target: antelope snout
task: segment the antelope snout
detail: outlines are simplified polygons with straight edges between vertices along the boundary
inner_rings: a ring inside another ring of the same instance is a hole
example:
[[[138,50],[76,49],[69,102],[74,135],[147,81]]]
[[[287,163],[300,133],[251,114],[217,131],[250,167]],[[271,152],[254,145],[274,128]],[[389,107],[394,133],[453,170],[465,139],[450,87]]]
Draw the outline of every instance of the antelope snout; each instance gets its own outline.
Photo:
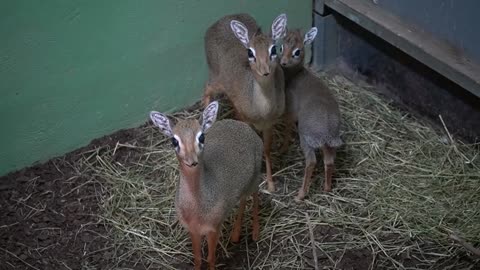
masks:
[[[187,166],[191,167],[196,167],[198,164],[198,162],[193,162],[189,165]]]
[[[260,75],[264,76],[268,76],[270,73],[270,66],[267,65],[265,66],[262,68],[261,67],[259,74],[260,72]]]
[[[184,163],[189,167],[196,167],[198,165],[198,161],[197,157],[190,157],[192,158],[188,158],[184,160]]]

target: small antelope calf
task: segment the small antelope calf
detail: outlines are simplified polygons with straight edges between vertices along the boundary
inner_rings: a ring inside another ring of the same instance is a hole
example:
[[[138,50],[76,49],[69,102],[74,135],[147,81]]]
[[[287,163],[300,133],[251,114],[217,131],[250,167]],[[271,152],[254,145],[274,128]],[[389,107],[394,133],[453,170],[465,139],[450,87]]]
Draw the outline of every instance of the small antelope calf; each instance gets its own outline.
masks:
[[[285,103],[284,74],[278,62],[275,42],[285,35],[287,18],[285,14],[279,15],[272,24],[272,35],[268,36],[262,33],[255,20],[247,14],[237,14],[225,16],[208,28],[205,37],[205,50],[209,71],[209,77],[205,90],[203,104],[208,104],[212,96],[216,94],[224,93],[232,103],[236,114],[236,118],[252,125],[263,135],[268,190],[272,193],[275,189],[272,177],[272,167],[270,155],[274,125],[284,113]]]
[[[175,200],[176,211],[180,222],[190,233],[193,249],[195,269],[200,269],[202,260],[201,251],[201,244],[202,236],[206,235],[208,244],[208,261],[210,269],[215,269],[216,251],[219,231],[224,220],[236,203],[240,201],[240,205],[232,232],[231,237],[232,242],[238,242],[239,240],[246,199],[249,195],[253,195],[253,227],[252,238],[256,241],[259,236],[259,210],[258,187],[260,182],[263,146],[260,138],[253,129],[245,123],[233,120],[223,120],[214,124],[217,115],[218,103],[213,101],[204,110],[202,123],[196,120],[181,120],[173,127],[166,115],[154,111],[150,113],[150,117],[154,124],[159,127],[162,133],[171,139],[179,164],[180,178]]]
[[[337,147],[341,146],[343,143],[340,137],[340,113],[337,101],[327,86],[317,77],[304,67],[305,46],[311,43],[317,34],[317,30],[314,26],[303,37],[299,30],[288,31],[282,46],[282,55],[280,63],[285,72],[286,82],[287,104],[287,125],[284,144],[280,152],[285,151],[288,147],[291,129],[294,122],[298,122],[298,131],[301,145],[306,161],[304,180],[296,198],[298,200],[303,200],[308,192],[313,172],[316,165],[315,149],[321,148],[323,152],[323,156],[325,171],[324,191],[330,192],[332,187],[332,176],[334,169],[334,161]]]

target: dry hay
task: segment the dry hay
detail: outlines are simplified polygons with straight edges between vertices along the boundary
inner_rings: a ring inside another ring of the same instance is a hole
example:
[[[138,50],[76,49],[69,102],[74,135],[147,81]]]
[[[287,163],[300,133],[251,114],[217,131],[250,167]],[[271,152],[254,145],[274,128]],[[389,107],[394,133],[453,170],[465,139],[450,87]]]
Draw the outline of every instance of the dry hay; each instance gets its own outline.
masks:
[[[319,166],[309,195],[303,204],[295,203],[293,199],[302,181],[304,160],[296,141],[285,156],[274,156],[274,176],[280,189],[274,194],[261,194],[261,238],[256,244],[250,241],[250,215],[247,211],[241,243],[233,246],[228,240],[231,218],[225,223],[218,252],[218,266],[229,264],[228,269],[297,269],[314,268],[316,256],[319,268],[360,269],[472,269],[480,265],[479,260],[472,257],[466,250],[449,239],[450,232],[456,231],[467,241],[477,246],[480,244],[480,176],[479,145],[467,145],[451,137],[446,125],[444,129],[436,130],[424,122],[394,107],[364,86],[359,87],[338,74],[324,77],[339,100],[344,121],[343,138],[346,144],[338,153],[333,193],[322,193],[323,169]],[[174,206],[175,187],[178,180],[177,161],[169,141],[149,124],[136,129],[134,138],[117,144],[115,148],[100,148],[93,152],[84,153],[83,164],[88,166],[98,178],[107,182],[108,197],[103,198],[104,214],[100,217],[111,231],[108,236],[115,243],[113,256],[117,261],[117,267],[122,267],[126,261],[146,268],[179,269],[192,262],[191,244],[187,233],[176,221]],[[198,105],[194,110],[175,113],[176,118],[199,117]]]

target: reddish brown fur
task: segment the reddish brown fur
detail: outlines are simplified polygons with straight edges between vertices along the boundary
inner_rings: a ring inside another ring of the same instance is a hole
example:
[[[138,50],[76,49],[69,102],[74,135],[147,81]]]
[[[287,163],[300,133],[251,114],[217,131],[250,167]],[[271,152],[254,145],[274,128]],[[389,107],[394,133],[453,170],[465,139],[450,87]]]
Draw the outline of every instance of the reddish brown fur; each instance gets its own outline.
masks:
[[[238,241],[240,236],[245,198],[251,194],[254,195],[252,239],[257,240],[259,235],[258,202],[258,196],[257,192],[261,166],[261,154],[263,150],[261,141],[257,134],[246,124],[231,120],[224,120],[217,123],[210,128],[205,140],[204,151],[199,148],[196,137],[201,128],[197,120],[182,120],[173,129],[173,133],[181,142],[180,148],[177,152],[177,158],[179,162],[180,177],[175,204],[178,218],[182,225],[188,229],[192,241],[195,269],[201,269],[201,242],[202,236],[206,236],[208,244],[208,257],[209,269],[215,269],[216,251],[218,236],[222,223],[230,209],[234,206],[237,197],[241,197],[241,205],[235,225],[232,231],[232,241]],[[197,166],[190,166],[190,160],[194,158],[199,161]]]
[[[270,60],[269,48],[273,43],[272,39],[260,31],[258,26],[253,18],[246,14],[236,14],[223,17],[211,26],[207,31],[205,37],[205,50],[209,67],[209,78],[205,88],[203,101],[204,105],[208,104],[214,95],[222,93],[226,95],[233,105],[237,119],[247,122],[263,134],[265,149],[265,156],[267,171],[266,175],[269,191],[273,192],[275,189],[272,176],[272,167],[270,155],[270,147],[272,130],[273,126],[284,113],[285,103],[284,74],[278,63],[278,59]],[[248,46],[254,49],[256,54],[256,61],[248,62],[247,50],[235,36],[230,27],[231,20],[236,20],[244,24],[250,33]]]

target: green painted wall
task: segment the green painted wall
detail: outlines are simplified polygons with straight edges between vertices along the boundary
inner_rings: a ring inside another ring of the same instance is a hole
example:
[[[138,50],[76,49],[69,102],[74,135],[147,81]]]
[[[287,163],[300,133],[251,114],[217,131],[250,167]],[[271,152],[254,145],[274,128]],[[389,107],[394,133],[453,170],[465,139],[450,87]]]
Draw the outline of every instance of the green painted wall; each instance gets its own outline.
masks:
[[[311,24],[311,0],[239,0],[235,1],[215,0],[88,1],[72,0],[44,0],[40,1],[22,0],[0,0],[0,174],[60,155],[86,144],[91,140],[119,129],[136,126],[147,120],[147,112],[151,110],[170,111],[186,106],[200,98],[207,73],[203,47],[203,36],[206,28],[218,18],[228,13],[247,12],[253,15],[266,31],[272,20],[281,12],[287,12],[290,26],[307,27]]]

